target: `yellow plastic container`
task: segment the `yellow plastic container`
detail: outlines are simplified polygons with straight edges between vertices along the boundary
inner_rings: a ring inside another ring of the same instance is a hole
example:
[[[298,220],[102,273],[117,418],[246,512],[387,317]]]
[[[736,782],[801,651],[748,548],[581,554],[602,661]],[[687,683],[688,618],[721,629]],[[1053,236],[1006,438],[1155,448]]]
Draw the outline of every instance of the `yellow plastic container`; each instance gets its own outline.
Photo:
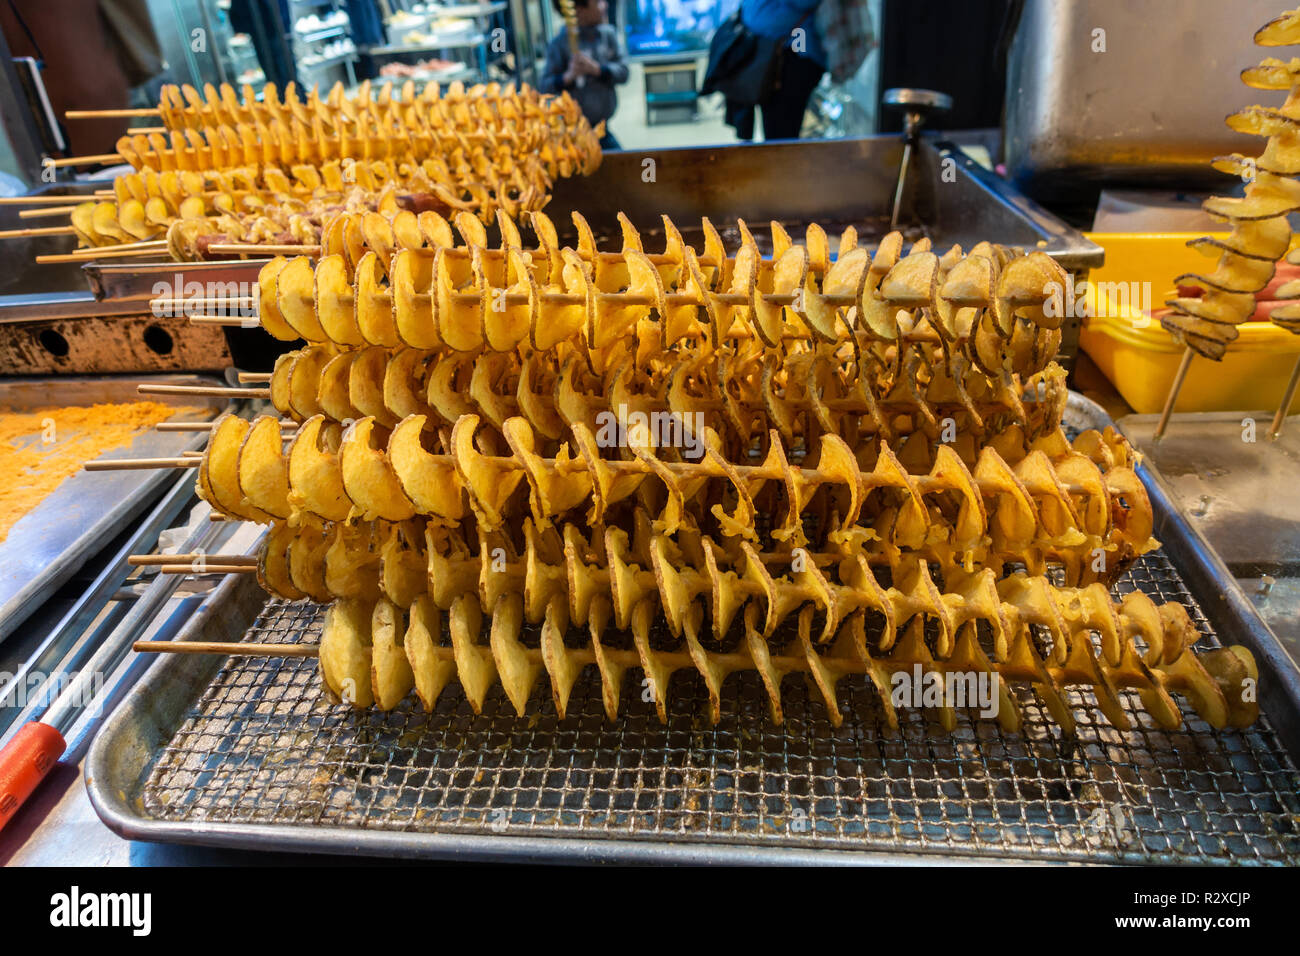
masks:
[[[1184,350],[1143,308],[1142,283],[1149,283],[1150,308],[1160,309],[1173,289],[1173,277],[1186,272],[1206,273],[1213,269],[1214,260],[1185,245],[1203,233],[1092,233],[1088,237],[1106,249],[1106,265],[1089,276],[1088,312],[1079,344],[1138,413],[1160,413]],[[1275,409],[1300,352],[1300,337],[1267,322],[1246,322],[1239,327],[1240,337],[1231,344],[1220,363],[1195,356],[1175,408],[1179,412]],[[1300,393],[1289,410],[1300,412]]]

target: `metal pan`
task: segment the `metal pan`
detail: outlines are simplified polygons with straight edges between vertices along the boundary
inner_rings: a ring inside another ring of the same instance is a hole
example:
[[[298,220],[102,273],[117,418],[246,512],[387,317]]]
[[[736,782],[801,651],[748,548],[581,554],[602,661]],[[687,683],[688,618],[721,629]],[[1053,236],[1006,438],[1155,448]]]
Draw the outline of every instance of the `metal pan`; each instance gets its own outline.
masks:
[[[0,640],[10,634],[41,603],[142,512],[163,488],[171,473],[165,470],[137,470],[73,474],[13,526],[6,540],[0,543]],[[141,382],[175,384],[225,384],[219,381],[189,374],[122,378],[98,377],[0,379],[0,410],[27,411],[56,406],[74,406],[142,401],[135,387]],[[150,429],[139,434],[130,445],[109,453],[105,457],[164,457],[201,447],[207,436],[201,432],[160,432]],[[200,421],[215,418],[225,404],[215,399],[183,395],[150,397],[156,401],[192,409],[177,413],[172,420]]]
[[[961,721],[953,735],[935,731],[913,710],[894,734],[882,725],[872,690],[840,684],[844,723],[833,728],[815,692],[792,680],[783,687],[784,724],[771,724],[762,690],[744,674],[724,684],[721,723],[705,723],[705,690],[694,676],[675,678],[668,724],[661,725],[632,675],[618,722],[604,720],[596,681],[579,680],[565,720],[536,698],[522,720],[498,692],[475,715],[458,690],[446,693],[431,716],[407,702],[391,713],[355,713],[322,701],[312,660],[174,655],[158,661],[93,743],[86,766],[90,800],[107,826],[125,838],[233,847],[434,858],[531,861],[908,863],[929,860],[1136,863],[1300,863],[1300,782],[1292,737],[1298,698],[1295,670],[1156,485],[1152,487],[1164,551],[1146,557],[1117,585],[1185,604],[1209,646],[1220,638],[1249,645],[1260,662],[1264,716],[1248,731],[1215,732],[1193,716],[1178,732],[1160,731],[1129,702],[1136,729],[1116,732],[1082,696],[1073,698],[1080,733],[1068,739],[1031,703],[1022,734],[1003,735],[995,721]],[[177,639],[219,640],[294,641],[317,639],[321,607],[267,600],[249,575],[227,578]],[[1096,407],[1071,397],[1078,426],[1106,424]]]

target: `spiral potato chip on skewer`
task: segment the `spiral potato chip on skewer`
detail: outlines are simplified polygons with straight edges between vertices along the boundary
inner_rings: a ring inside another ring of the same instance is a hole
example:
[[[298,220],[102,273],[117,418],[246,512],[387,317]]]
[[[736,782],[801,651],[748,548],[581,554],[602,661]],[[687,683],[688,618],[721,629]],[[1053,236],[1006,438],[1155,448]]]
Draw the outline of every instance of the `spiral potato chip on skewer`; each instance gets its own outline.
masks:
[[[1063,565],[1069,580],[1112,579],[1129,561],[1154,547],[1150,505],[1127,461],[1106,460],[1089,436],[1075,449],[1059,435],[1027,444],[1016,429],[981,447],[971,462],[941,444],[928,462],[905,466],[888,446],[877,442],[856,452],[839,437],[825,434],[803,464],[792,464],[779,435],[772,433],[761,461],[728,461],[711,430],[702,435],[705,453],[695,462],[672,458],[648,444],[635,444],[631,458],[603,458],[595,436],[581,422],[572,426],[572,439],[551,456],[539,454],[535,434],[522,417],[506,420],[503,441],[492,437],[472,415],[461,418],[445,437],[431,436],[421,415],[405,419],[390,434],[365,417],[342,431],[319,415],[304,424],[284,452],[272,437],[275,419],[261,418],[252,427],[230,416],[218,423],[200,469],[200,494],[221,512],[247,520],[405,521],[421,514],[436,525],[458,527],[470,513],[484,531],[496,531],[526,516],[543,528],[576,513],[595,526],[636,502],[653,509],[650,522],[657,532],[673,535],[684,527],[716,526],[722,535],[754,541],[756,501],[772,516],[771,536],[791,548],[808,545],[807,521],[816,516],[822,535],[851,535],[859,525],[872,529],[872,537],[900,554],[924,549],[932,560],[968,566],[1022,561],[1041,574],[1049,561]],[[514,494],[521,485],[529,490],[526,499]]]
[[[840,254],[832,263],[808,255],[810,246],[795,245],[774,222],[774,244],[784,247],[773,259],[763,259],[743,222],[739,224],[745,240],[734,259],[707,240],[703,253],[685,245],[675,224],[665,220],[666,251],[647,255],[637,230],[623,217],[621,252],[598,251],[586,220],[576,213],[577,247],[556,248],[555,225],[540,211],[530,214],[539,247],[520,250],[515,224],[498,215],[504,245],[488,249],[482,224],[460,212],[453,219],[464,245],[455,244],[452,224],[436,213],[403,211],[388,220],[380,214],[346,215],[326,226],[320,254],[356,284],[355,265],[367,250],[376,252],[378,282],[364,306],[394,311],[390,334],[367,341],[384,346],[449,347],[456,351],[505,350],[526,344],[543,351],[566,339],[579,339],[589,353],[604,350],[654,311],[662,343],[705,337],[715,348],[734,338],[756,339],[771,349],[792,338],[831,344],[856,336],[883,343],[917,340],[962,344],[971,362],[996,375],[1008,360],[1017,365],[1032,357],[1041,369],[1059,344],[1060,309],[1049,306],[1068,280],[1063,270],[1041,251],[1026,255],[981,243],[964,256],[958,246],[939,258],[923,240],[902,256],[900,233],[884,237],[874,256],[857,246],[853,229],[841,237]],[[809,244],[826,241],[816,224],[809,227]],[[363,237],[353,248],[341,239],[349,234]],[[704,235],[717,234],[705,219]],[[703,277],[704,262],[713,278]]]
[[[841,238],[841,255],[831,263],[810,255],[774,224],[774,237],[784,248],[775,261],[762,259],[743,223],[744,244],[733,259],[707,241],[703,256],[681,242],[677,228],[668,221],[665,252],[646,254],[637,231],[624,218],[622,252],[599,251],[582,216],[573,214],[580,238],[577,247],[554,247],[555,227],[543,213],[532,214],[539,247],[525,250],[509,244],[514,225],[499,215],[504,245],[488,249],[482,223],[462,213],[454,220],[466,244],[455,245],[452,225],[438,214],[400,212],[390,219],[376,213],[343,216],[326,226],[314,290],[303,280],[306,258],[290,269],[278,260],[267,267],[277,279],[260,283],[260,312],[288,316],[284,302],[312,302],[313,314],[327,317],[320,329],[305,312],[303,323],[276,326],[273,335],[348,348],[366,345],[468,354],[572,350],[598,375],[631,360],[643,369],[659,352],[698,349],[734,378],[769,354],[780,362],[802,362],[816,384],[806,392],[810,400],[848,400],[853,382],[836,384],[826,371],[841,366],[892,368],[891,377],[906,391],[937,377],[949,378],[951,401],[971,410],[982,395],[1046,368],[1059,344],[1059,310],[1052,308],[1052,289],[1064,289],[1064,272],[1040,252],[1028,256],[981,244],[964,256],[958,246],[939,258],[922,242],[902,256],[899,235],[886,236],[873,257],[857,246],[852,229]],[[820,229],[811,226],[808,242],[815,246]],[[700,262],[707,262],[711,278],[704,278]],[[665,286],[665,274],[682,285]]]
[[[466,151],[478,157],[509,146],[519,157],[533,152],[554,176],[591,172],[600,163],[599,139],[572,97],[543,95],[525,85],[519,89],[494,83],[467,88],[455,82],[445,91],[430,83],[417,96],[412,83],[403,88],[401,99],[393,99],[391,85],[383,84],[373,101],[368,80],[353,100],[341,95],[340,86],[323,102],[312,89],[306,102],[297,99],[296,90],[282,102],[268,89],[268,102],[205,111],[196,105],[185,108],[199,121],[187,122],[165,107],[162,114],[171,134],[126,135],[117,142],[120,154],[138,170],[173,171],[221,170],[238,166],[313,164],[345,159],[407,161]],[[246,86],[244,97],[255,96]]]
[[[456,83],[442,95],[434,83],[418,96],[408,87],[397,101],[386,84],[372,103],[367,82],[354,102],[337,90],[322,102],[313,89],[305,104],[287,89],[284,103],[268,88],[266,104],[238,105],[232,88],[210,89],[206,100],[190,87],[183,88],[187,111],[216,125],[187,121],[173,108],[161,108],[165,121],[173,125],[168,138],[157,133],[122,137],[118,151],[137,171],[115,179],[113,200],[83,203],[70,218],[82,245],[94,247],[167,237],[169,250],[177,260],[204,259],[210,242],[313,245],[321,241],[320,225],[330,212],[359,207],[396,212],[400,206],[471,212],[489,222],[502,209],[510,218],[545,205],[556,179],[593,172],[600,163],[599,138],[570,96],[542,96],[535,91],[491,84],[466,89]]]
[[[1009,732],[1018,729],[1021,711],[1008,685],[1024,682],[1067,733],[1074,721],[1063,691],[1072,684],[1091,688],[1103,713],[1120,730],[1130,726],[1118,692],[1133,688],[1159,726],[1175,729],[1183,720],[1170,694],[1183,693],[1197,714],[1215,727],[1248,725],[1258,709],[1242,695],[1243,682],[1258,678],[1252,656],[1241,647],[1194,653],[1197,633],[1180,605],[1157,606],[1140,591],[1114,603],[1102,584],[1059,588],[1040,576],[942,564],[936,578],[920,553],[892,561],[856,533],[797,563],[789,551],[763,552],[746,542],[720,542],[693,530],[670,538],[653,533],[648,515],[636,513],[631,537],[614,525],[587,534],[575,524],[544,528],[526,519],[521,547],[509,536],[479,528],[477,542],[466,542],[455,530],[426,525],[423,547],[412,522],[273,528],[264,544],[260,573],[265,587],[284,596],[336,597],[321,643],[321,671],[332,694],[358,707],[392,708],[414,687],[427,710],[457,677],[476,712],[497,680],[521,716],[542,671],[547,674],[561,718],[580,670],[594,662],[600,673],[608,715],[617,716],[622,671],[639,666],[650,676],[660,717],[665,718],[671,673],[696,668],[709,686],[712,720],[720,718],[721,682],[734,671],[758,670],[779,722],[781,674],[806,672],[821,691],[833,722],[841,719],[834,685],[847,674],[867,674],[881,694],[887,722],[897,726],[889,695],[893,672],[997,673],[997,718]],[[587,648],[564,638],[572,626],[587,632]],[[650,636],[660,615],[672,638]],[[952,730],[956,713],[942,707],[939,722]],[[864,614],[882,620],[867,641]]]
[[[994,715],[1008,732],[1018,731],[1022,717],[1012,684],[1024,684],[1068,734],[1075,723],[1065,692],[1071,685],[1089,688],[1106,718],[1120,730],[1131,726],[1119,692],[1132,688],[1158,726],[1177,729],[1183,719],[1172,694],[1182,694],[1200,717],[1215,727],[1247,726],[1257,717],[1257,706],[1241,700],[1241,686],[1258,674],[1252,656],[1241,647],[1195,653],[1196,631],[1180,605],[1158,606],[1138,591],[1116,605],[1100,585],[1083,589],[1054,588],[1042,579],[1019,574],[997,581],[988,569],[938,588],[917,564],[904,591],[895,586],[862,591],[863,600],[892,621],[889,644],[867,642],[863,610],[853,608],[820,644],[815,639],[815,609],[807,604],[774,633],[762,633],[760,603],[746,603],[736,619],[742,637],[732,650],[707,649],[700,628],[704,609],[697,601],[687,604],[673,650],[652,639],[653,608],[648,598],[634,603],[625,623],[609,629],[613,610],[605,593],[593,594],[584,611],[589,643],[575,646],[563,638],[573,622],[560,588],[545,606],[539,630],[525,634],[526,598],[517,591],[497,594],[487,615],[472,592],[453,598],[447,611],[438,607],[432,595],[419,595],[405,610],[386,598],[350,598],[331,604],[319,650],[323,681],[333,697],[357,707],[393,707],[414,689],[428,711],[454,679],[478,713],[492,685],[500,683],[519,716],[524,715],[538,679],[546,673],[558,714],[564,718],[576,679],[588,665],[598,668],[608,718],[616,720],[624,672],[642,668],[661,719],[666,719],[672,675],[678,670],[695,669],[709,689],[711,721],[721,719],[722,684],[732,672],[757,671],[768,695],[773,721],[782,720],[780,683],[787,673],[805,673],[820,693],[833,725],[843,720],[835,687],[847,675],[865,674],[876,689],[887,725],[899,726],[890,691],[894,674],[989,675],[998,695]],[[951,629],[948,644],[935,654],[921,636],[930,618]],[[957,726],[954,706],[940,705],[937,718],[947,731]],[[1050,650],[1044,655],[1033,635],[1037,627],[1051,634]],[[976,637],[982,625],[994,636],[990,650]],[[1094,648],[1091,631],[1106,635],[1100,649]],[[859,564],[860,578],[870,578],[870,570]]]
[[[1022,421],[1031,438],[1051,431],[1065,397],[1064,374],[1057,365],[1010,385],[967,369],[959,378],[940,368],[911,370],[902,382],[869,370],[853,378],[848,367],[821,363],[735,378],[702,360],[670,353],[651,373],[637,374],[626,364],[597,377],[572,355],[560,364],[555,356],[494,354],[473,357],[375,346],[337,352],[326,346],[311,346],[280,357],[270,378],[272,403],[286,418],[301,421],[319,413],[339,423],[370,415],[389,425],[415,414],[425,416],[429,428],[451,426],[464,414],[477,414],[499,431],[507,417],[522,416],[546,439],[558,439],[570,422],[582,422],[598,432],[603,421],[634,411],[680,431],[690,441],[703,423],[723,437],[727,448],[746,447],[772,427],[787,441],[795,445],[826,431],[856,443],[875,435],[899,442],[914,432],[963,444],[993,433],[1009,422]]]
[[[1201,239],[1190,244],[1219,259],[1213,273],[1179,275],[1174,282],[1201,288],[1201,296],[1180,296],[1166,301],[1172,310],[1161,318],[1162,325],[1178,340],[1202,356],[1218,361],[1239,334],[1237,327],[1256,312],[1256,297],[1273,279],[1276,262],[1286,255],[1292,238],[1287,216],[1300,208],[1300,184],[1293,178],[1300,174],[1300,59],[1283,60],[1270,57],[1241,73],[1242,81],[1253,89],[1287,91],[1287,99],[1279,109],[1251,106],[1230,116],[1226,123],[1237,132],[1266,137],[1265,149],[1257,158],[1236,154],[1215,159],[1215,168],[1247,180],[1243,198],[1212,197],[1202,205],[1210,215],[1233,224],[1225,240]],[[1266,47],[1300,43],[1294,28],[1296,12],[1292,10],[1256,31],[1255,42]],[[1276,324],[1293,332],[1300,331],[1300,309],[1285,305],[1269,315]],[[1300,283],[1286,283],[1279,291],[1279,299],[1300,295]]]

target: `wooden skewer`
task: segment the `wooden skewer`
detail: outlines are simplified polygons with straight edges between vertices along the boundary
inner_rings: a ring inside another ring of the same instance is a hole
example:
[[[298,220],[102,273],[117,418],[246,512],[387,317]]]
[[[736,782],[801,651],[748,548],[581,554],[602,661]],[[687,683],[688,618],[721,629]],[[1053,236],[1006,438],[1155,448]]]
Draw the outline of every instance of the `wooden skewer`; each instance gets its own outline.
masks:
[[[71,157],[49,160],[46,164],[55,168],[100,164],[119,164],[125,161],[124,157],[116,152],[111,154],[99,154],[77,157]]]
[[[649,306],[656,304],[653,297],[624,293],[605,293],[597,292],[596,300],[621,305]],[[585,305],[586,297],[575,293],[542,292],[538,297],[542,303],[554,305]],[[743,306],[750,303],[750,295],[743,293],[723,293],[709,292],[709,299],[718,305]],[[704,303],[695,295],[687,293],[669,293],[664,296],[664,303],[670,307],[685,306],[703,307]],[[800,296],[794,294],[761,293],[760,300],[773,305],[793,305]],[[530,297],[525,293],[509,293],[502,297],[493,289],[492,300],[509,305],[527,305]],[[827,304],[839,307],[849,307],[857,304],[857,296],[850,294],[821,296]],[[461,304],[472,304],[481,300],[481,293],[451,293],[452,301]],[[428,300],[432,298],[432,293],[416,293],[412,298]],[[340,302],[345,301],[347,297],[341,295]]]
[[[69,226],[37,227],[0,231],[0,239],[7,238],[14,238],[61,235],[75,235],[76,231],[70,224]]]
[[[155,106],[150,108],[106,109],[100,110],[65,110],[65,119],[94,119],[117,118],[146,117],[156,117],[161,116],[161,110]]]
[[[64,254],[40,255],[34,258],[37,264],[48,264],[74,262],[93,261],[98,259],[139,257],[144,258],[166,252],[166,240],[157,240],[134,245],[128,245],[87,248]]]
[[[164,422],[154,426],[156,431],[167,432],[206,432],[211,431],[213,422]],[[283,419],[278,422],[281,429],[291,429],[296,431],[299,423],[287,419]]]
[[[151,310],[163,309],[170,310],[178,306],[183,307],[195,307],[247,305],[254,305],[258,300],[253,296],[230,296],[232,297],[182,298],[169,298],[161,297],[149,300]]]
[[[89,471],[124,470],[133,469],[147,470],[182,469],[195,467],[200,459],[180,458],[155,458],[151,459],[103,459],[86,462],[85,469]],[[660,461],[667,471],[686,479],[723,478],[723,472],[710,470],[711,466],[701,462],[682,462]],[[922,495],[952,490],[945,484],[945,479],[925,474],[909,474],[910,484]],[[644,463],[637,460],[601,460],[614,476],[650,474]],[[766,481],[779,478],[767,470],[765,465],[735,465],[735,473],[743,480],[759,473]],[[584,473],[588,463],[580,456],[568,461],[566,467],[558,470],[559,474]],[[1093,489],[1089,486],[1077,483],[1062,483],[1061,488],[1069,495],[1092,495]],[[489,457],[491,462],[521,471],[526,467],[516,457]],[[454,456],[443,454],[430,456],[440,463],[451,464]],[[193,573],[193,569],[188,566],[176,566],[171,573]],[[990,488],[990,482],[977,478],[974,483],[977,489]],[[1000,490],[996,484],[991,484],[993,491]],[[802,469],[815,472],[817,469]],[[241,573],[237,570],[228,573]]]
[[[43,205],[66,204],[70,201],[85,198],[80,196],[58,195],[60,196],[34,196],[0,197],[0,205]]]
[[[206,249],[213,254],[266,254],[303,255],[311,257],[319,257],[321,253],[320,245],[296,244],[273,245],[250,243],[212,243]],[[645,253],[651,265],[674,265],[679,263],[678,259],[663,253]],[[619,262],[625,258],[621,252],[598,251],[594,256],[601,261]],[[460,259],[471,258],[471,250],[457,247],[445,249],[445,253]],[[500,248],[481,249],[483,255],[489,259],[500,259],[505,255]],[[697,263],[702,267],[712,267],[718,264],[714,256],[697,256]],[[408,250],[419,255],[433,257],[437,250],[430,247],[421,247]],[[534,258],[542,258],[547,254],[541,249],[520,250]],[[815,273],[821,271],[820,266],[810,263],[809,268]],[[591,261],[592,257],[586,254],[579,254],[584,261]],[[394,252],[403,251],[405,247],[395,247]]]
[[[217,397],[256,398],[270,398],[270,388],[253,388],[156,384],[141,384],[136,387],[139,394],[167,394],[196,395]]]
[[[1294,366],[1282,400],[1275,414],[1268,433],[1268,438],[1273,441],[1278,438],[1300,382],[1300,358],[1298,358]]]
[[[1166,430],[1171,415],[1189,369],[1193,357],[1195,353],[1190,347],[1185,347],[1178,370],[1172,383],[1164,406],[1153,436],[1154,441],[1160,441]]]
[[[218,565],[214,563],[201,562],[197,568],[192,564],[161,565],[158,569],[159,573],[166,574],[194,575],[199,574],[228,574],[257,573],[256,565],[233,564],[229,565]]]
[[[110,246],[94,247],[77,251],[85,252],[104,251],[117,249],[132,250],[140,250],[145,249],[152,250],[166,247],[166,239],[152,239],[150,240],[139,240],[129,243],[123,243]]]
[[[238,381],[245,384],[252,383],[269,383],[272,377],[272,373],[264,373],[240,372],[236,376]]]
[[[85,471],[92,472],[104,471],[152,469],[185,469],[198,467],[201,459],[182,457],[160,458],[120,459],[99,459],[86,462],[83,467]]]
[[[75,253],[42,255],[35,256],[35,264],[56,264],[80,262],[92,262],[102,259],[145,258],[156,255],[163,250],[114,250],[106,248],[96,248],[92,254]]]
[[[247,555],[217,555],[205,554],[197,553],[135,555],[128,556],[128,566],[170,566],[179,562],[198,561],[223,566],[256,566],[258,561],[257,556]]]
[[[280,255],[319,255],[320,247],[295,244],[216,243],[214,243],[208,246],[207,251],[213,254],[247,254],[267,256]]]
[[[212,315],[189,316],[190,323],[217,326],[246,328],[261,327],[260,322],[250,316],[242,318]],[[900,334],[890,341],[913,343],[938,344],[941,340],[937,333],[913,333]],[[747,329],[734,328],[724,335],[729,340],[750,340],[758,334]],[[728,304],[744,305],[748,303],[747,296],[726,294],[717,297],[718,301]],[[850,295],[827,297],[828,304],[838,306],[851,306],[857,303]],[[559,301],[580,306],[585,300],[581,296],[560,294],[555,294],[555,298],[548,301]],[[793,301],[793,295],[763,295],[765,302],[788,305]],[[616,299],[621,304],[649,304],[645,297],[628,296],[624,299]],[[694,297],[683,296],[682,301],[674,302],[674,296],[668,296],[669,304],[701,305]],[[803,340],[807,338],[806,334],[793,331],[782,332],[782,339]],[[478,295],[468,294],[461,301],[478,301]],[[872,332],[868,337],[879,338]]]
[[[256,328],[261,326],[257,316],[243,316],[190,315],[188,320],[193,324],[233,327]]]
[[[154,426],[156,431],[165,432],[188,432],[211,431],[213,422],[163,422]]]
[[[26,209],[19,211],[18,218],[25,219],[48,217],[59,215],[63,216],[68,215],[74,211],[77,207],[73,205],[66,206],[54,206],[40,207],[33,209]]]
[[[217,654],[229,656],[247,656],[301,658],[315,658],[319,656],[319,646],[310,644],[287,644],[185,641],[140,641],[133,644],[133,649],[139,653]]]

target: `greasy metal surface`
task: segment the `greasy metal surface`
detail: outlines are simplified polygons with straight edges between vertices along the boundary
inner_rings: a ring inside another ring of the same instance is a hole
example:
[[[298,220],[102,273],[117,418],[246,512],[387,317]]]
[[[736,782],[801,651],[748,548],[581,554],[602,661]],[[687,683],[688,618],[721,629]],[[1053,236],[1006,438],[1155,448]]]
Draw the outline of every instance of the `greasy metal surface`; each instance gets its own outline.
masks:
[[[25,374],[100,374],[171,371],[217,371],[232,364],[223,327],[193,324],[185,315],[157,316],[150,314],[95,314],[55,318],[38,318],[35,309],[28,320],[18,320],[0,313],[0,368],[20,370]]]
[[[1130,415],[1119,422],[1126,436],[1158,467],[1184,505],[1193,524],[1203,529],[1231,570],[1295,575],[1300,572],[1300,445],[1300,417],[1292,417],[1275,442],[1265,437],[1273,414],[1266,411],[1180,414],[1172,418],[1164,437],[1158,442],[1151,441],[1158,415]]]
[[[124,523],[133,520],[171,475],[168,470],[74,473],[13,527],[6,540],[0,543],[0,639],[12,632],[27,614],[83,564],[90,555],[113,539]],[[141,377],[123,378],[0,379],[0,410],[28,411],[59,406],[80,406],[103,402],[142,401],[135,389]],[[161,433],[151,429],[142,432],[129,446],[107,453],[106,457],[170,456],[201,446],[207,437],[202,433]],[[213,418],[221,405],[211,399],[189,396],[156,396],[152,400],[198,409],[173,415],[174,420],[201,420]],[[192,385],[207,380],[192,375],[151,376],[145,381]]]
[[[661,217],[666,214],[685,232],[706,215],[719,229],[743,218],[757,237],[772,219],[799,227],[817,221],[833,236],[846,225],[854,225],[866,244],[886,233],[902,149],[901,137],[888,135],[862,138],[618,152],[606,155],[593,176],[558,181],[546,212],[566,231],[571,210],[580,210],[596,230],[618,238],[618,211],[649,235],[662,228]],[[1046,250],[1071,270],[1101,265],[1102,249],[942,142],[924,138],[914,154],[916,167],[910,176],[901,220],[915,238],[928,234],[938,247],[958,243],[968,247],[982,240]]]
[[[1300,662],[1300,479],[1300,416],[1291,416],[1275,442],[1265,437],[1273,414],[1267,411],[1175,414],[1160,442],[1151,441],[1157,415],[1132,415],[1120,420],[1121,429],[1162,473],[1191,524],[1205,536],[1294,659]]]
[[[1032,195],[1077,200],[1083,184],[1163,184],[1179,188],[1230,188],[1234,180],[1212,170],[1208,161],[1221,154],[1258,151],[1258,141],[1227,129],[1222,118],[1250,104],[1280,105],[1282,97],[1247,88],[1239,80],[1239,72],[1270,53],[1252,44],[1253,32],[1282,11],[1276,0],[1248,0],[1227,4],[1212,0],[1127,0],[1123,3],[1097,3],[1084,0],[1026,0],[1008,57],[1005,113],[1006,153],[1009,178]]]
[[[915,712],[904,713],[897,735],[882,726],[874,692],[852,679],[839,685],[845,723],[836,729],[798,678],[784,683],[785,724],[772,725],[756,677],[742,674],[724,684],[723,722],[709,727],[698,676],[675,676],[669,725],[660,725],[633,672],[623,689],[624,714],[617,723],[604,720],[596,678],[589,672],[575,689],[567,719],[559,721],[543,685],[535,690],[528,717],[519,718],[497,688],[480,716],[473,715],[458,688],[449,689],[433,715],[421,714],[410,699],[394,712],[357,714],[322,701],[312,660],[175,658],[161,661],[96,742],[87,767],[91,799],[109,827],[131,838],[242,847],[440,857],[665,861],[828,859],[912,860],[930,852],[951,859],[1021,859],[1106,862],[1225,862],[1300,863],[1300,773],[1279,721],[1295,725],[1300,692],[1271,635],[1230,592],[1207,581],[1207,558],[1160,493],[1155,495],[1164,549],[1142,559],[1115,590],[1135,589],[1186,605],[1208,648],[1223,638],[1248,644],[1260,660],[1263,718],[1248,731],[1215,732],[1194,717],[1178,732],[1161,731],[1125,696],[1136,730],[1114,731],[1079,688],[1069,692],[1080,730],[1072,741],[1022,692],[1025,733],[1006,736],[994,722],[962,719],[956,734],[944,734]],[[181,639],[229,640],[257,615],[248,640],[317,641],[321,608],[263,600],[248,576],[225,582],[214,609],[188,629]],[[1071,425],[1105,424],[1097,406],[1071,397]],[[1200,584],[1194,599],[1169,556]]]

